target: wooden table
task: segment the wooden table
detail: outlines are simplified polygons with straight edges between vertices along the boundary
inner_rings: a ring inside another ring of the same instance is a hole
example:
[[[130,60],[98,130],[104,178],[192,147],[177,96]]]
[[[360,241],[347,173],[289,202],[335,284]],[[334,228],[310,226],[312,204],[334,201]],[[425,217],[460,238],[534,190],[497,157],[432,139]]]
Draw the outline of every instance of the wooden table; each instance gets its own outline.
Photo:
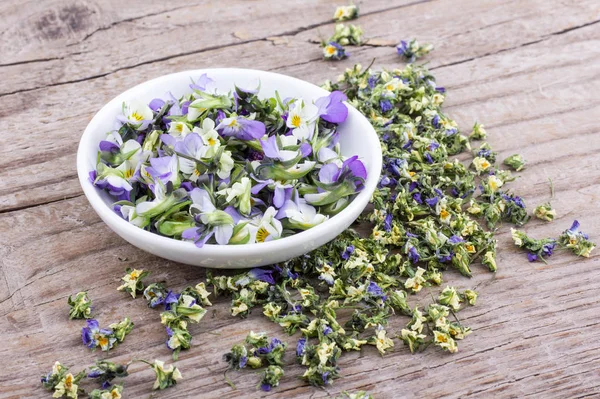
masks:
[[[164,74],[194,68],[222,66],[246,67],[281,72],[316,83],[335,78],[346,68],[360,61],[364,66],[376,57],[375,67],[394,67],[403,63],[390,43],[414,37],[437,47],[425,61],[448,92],[446,110],[466,132],[476,120],[486,124],[490,143],[503,157],[519,151],[530,163],[511,188],[523,195],[531,208],[550,199],[549,178],[554,182],[558,219],[552,224],[533,220],[525,229],[536,237],[556,236],[578,218],[591,237],[600,241],[600,3],[596,0],[579,1],[379,0],[362,2],[360,24],[373,44],[349,49],[352,57],[341,62],[323,62],[320,48],[309,40],[332,33],[331,16],[337,1],[313,0],[292,2],[235,0],[225,1],[96,1],[79,0],[7,1],[0,2],[0,358],[0,398],[51,397],[40,386],[38,377],[49,370],[55,359],[80,370],[105,353],[92,353],[80,343],[81,321],[68,321],[66,297],[82,289],[88,289],[102,325],[130,315],[135,323],[134,332],[108,358],[124,362],[134,358],[170,360],[163,329],[155,311],[115,290],[126,266],[151,270],[153,278],[177,288],[204,278],[205,270],[158,259],[127,244],[100,221],[82,194],[75,171],[76,150],[81,133],[95,112],[113,97],[133,85]],[[266,395],[257,390],[258,375],[248,371],[228,373],[239,389],[233,390],[224,382],[221,355],[253,329],[284,337],[280,328],[264,319],[257,310],[244,320],[228,316],[228,299],[218,300],[212,313],[192,328],[193,348],[182,353],[177,363],[186,378],[176,388],[157,393],[154,397],[329,397],[345,390],[367,390],[379,398],[418,397],[590,397],[600,395],[600,250],[587,260],[567,254],[555,255],[548,264],[528,263],[524,254],[513,247],[507,225],[499,230],[498,272],[494,275],[478,267],[472,280],[448,272],[449,282],[458,287],[479,287],[479,304],[462,312],[462,320],[474,330],[454,356],[430,349],[414,356],[397,340],[395,349],[382,359],[373,347],[342,356],[342,377],[325,390],[306,386],[298,377],[302,371],[289,353],[281,386]],[[126,383],[126,397],[149,397],[153,373],[135,365]],[[398,330],[406,319],[394,317],[391,330]],[[295,346],[296,337],[286,340]]]

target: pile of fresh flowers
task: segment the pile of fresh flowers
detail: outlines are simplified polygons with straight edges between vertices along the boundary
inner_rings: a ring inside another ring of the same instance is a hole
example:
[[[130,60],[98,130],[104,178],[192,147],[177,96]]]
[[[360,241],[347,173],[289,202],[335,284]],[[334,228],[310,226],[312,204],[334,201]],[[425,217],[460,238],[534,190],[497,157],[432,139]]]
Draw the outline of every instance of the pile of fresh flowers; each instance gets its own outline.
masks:
[[[90,172],[90,178],[96,186],[115,197],[114,211],[136,226],[164,236],[193,241],[201,248],[205,243],[242,244],[270,241],[313,227],[344,209],[364,186],[367,171],[357,156],[346,158],[340,154],[338,125],[347,119],[346,95],[338,91],[312,102],[299,98],[258,98],[259,87],[250,90],[237,87],[227,94],[220,94],[214,87],[214,81],[205,74],[190,85],[190,93],[179,98],[155,99],[148,104],[135,101],[124,103],[115,128],[99,144],[97,170]]]

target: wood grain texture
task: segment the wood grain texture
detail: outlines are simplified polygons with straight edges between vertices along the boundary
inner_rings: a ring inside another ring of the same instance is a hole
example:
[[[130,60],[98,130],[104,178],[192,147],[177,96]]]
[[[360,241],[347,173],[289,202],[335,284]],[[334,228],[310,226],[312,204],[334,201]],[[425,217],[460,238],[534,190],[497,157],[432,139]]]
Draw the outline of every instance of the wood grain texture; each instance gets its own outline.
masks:
[[[234,1],[171,2],[54,0],[0,3],[0,204],[0,358],[5,360],[0,379],[0,398],[49,397],[37,380],[57,359],[80,370],[105,353],[91,353],[80,343],[79,332],[83,322],[68,320],[66,298],[78,290],[89,289],[101,325],[130,315],[137,326],[125,342],[107,357],[122,362],[138,357],[168,359],[170,355],[158,313],[114,290],[126,266],[152,270],[152,279],[163,280],[176,289],[204,278],[205,270],[159,259],[132,247],[110,231],[96,216],[79,189],[75,169],[75,154],[80,134],[94,114],[107,101],[133,85],[170,72],[212,66],[234,66],[273,70],[317,83],[334,78],[357,61],[365,65],[376,57],[375,66],[395,67],[402,63],[391,46],[366,46],[351,49],[351,58],[335,63],[320,61],[320,49],[309,40],[326,35],[334,28],[329,19],[335,4],[329,1],[284,2]],[[425,60],[448,92],[445,110],[467,131],[476,119],[487,126],[489,142],[502,158],[519,151],[530,162],[511,187],[525,198],[530,208],[550,198],[548,179],[552,179],[556,193],[552,203],[559,215],[555,223],[531,222],[525,230],[536,237],[555,236],[577,218],[593,239],[600,237],[600,132],[597,121],[600,110],[600,6],[597,1],[480,1],[476,0],[388,1],[379,0],[362,2],[360,23],[367,36],[385,43],[413,37],[436,44],[436,50]],[[219,299],[202,323],[192,326],[193,346],[176,362],[186,377],[178,387],[152,395],[160,398],[193,397],[329,397],[345,390],[367,389],[378,398],[417,397],[597,397],[600,393],[600,256],[583,259],[560,253],[547,264],[530,264],[511,243],[508,225],[499,229],[498,272],[494,275],[478,268],[470,280],[449,271],[446,282],[460,288],[477,287],[481,296],[477,306],[461,312],[461,319],[474,330],[454,356],[431,350],[412,356],[399,340],[391,353],[381,358],[372,347],[341,357],[342,378],[326,389],[311,388],[297,378],[303,371],[289,356],[282,385],[267,395],[255,390],[258,377],[253,371],[229,372],[238,389],[233,391],[224,381],[222,355],[252,329],[283,337],[281,330],[254,311],[245,321],[229,316],[227,299]],[[149,397],[153,373],[135,366],[126,382],[126,397]],[[391,331],[399,331],[406,319],[393,317]],[[297,336],[284,339],[294,346]]]

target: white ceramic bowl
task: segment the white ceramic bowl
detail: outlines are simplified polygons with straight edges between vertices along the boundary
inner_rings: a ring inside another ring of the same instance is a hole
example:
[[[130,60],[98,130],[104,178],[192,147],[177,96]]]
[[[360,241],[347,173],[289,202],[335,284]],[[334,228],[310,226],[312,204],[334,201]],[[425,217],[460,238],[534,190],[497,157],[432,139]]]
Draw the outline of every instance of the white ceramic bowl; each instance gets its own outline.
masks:
[[[134,99],[148,101],[158,97],[164,98],[169,90],[177,97],[189,92],[190,77],[196,79],[205,72],[214,80],[218,90],[226,92],[232,89],[234,84],[246,88],[255,87],[257,80],[261,83],[259,97],[273,96],[277,89],[282,98],[291,97],[301,97],[308,101],[312,101],[329,93],[310,83],[284,75],[255,70],[222,68],[185,71],[160,77],[138,85],[119,95],[104,106],[93,118],[82,135],[77,154],[77,167],[80,184],[91,205],[104,222],[115,232],[130,243],[155,255],[182,263],[213,268],[240,268],[267,265],[284,261],[308,252],[330,241],[351,225],[365,208],[375,189],[381,172],[382,158],[380,145],[377,134],[364,116],[350,105],[347,120],[339,126],[341,151],[344,156],[358,155],[365,165],[368,173],[364,188],[343,211],[319,225],[291,236],[269,242],[243,245],[206,245],[200,249],[191,242],[181,241],[161,236],[141,229],[127,222],[112,210],[113,197],[93,186],[89,179],[89,172],[95,169],[99,143],[113,127],[116,117],[121,111],[122,102]]]

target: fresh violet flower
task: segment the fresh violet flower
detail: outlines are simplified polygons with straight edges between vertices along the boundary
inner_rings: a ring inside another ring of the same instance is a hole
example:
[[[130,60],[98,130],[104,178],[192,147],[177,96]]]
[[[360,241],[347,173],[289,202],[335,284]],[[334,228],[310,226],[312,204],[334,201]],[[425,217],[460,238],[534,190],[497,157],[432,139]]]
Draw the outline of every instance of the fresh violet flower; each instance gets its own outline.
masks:
[[[324,222],[328,219],[328,216],[318,213],[314,207],[310,205],[303,198],[297,198],[296,201],[292,200],[287,200],[284,205],[277,214],[278,219],[287,218],[287,225],[295,229],[306,230]]]
[[[210,196],[206,190],[200,188],[196,188],[189,193],[192,203],[190,207],[190,211],[198,212],[199,218],[204,226],[191,228],[186,230],[182,233],[182,238],[195,241],[196,246],[201,247],[207,242],[210,237],[214,236],[218,244],[223,245],[227,245],[232,236],[234,224],[233,219],[227,212],[218,210],[215,207]]]
[[[287,200],[291,199],[292,195],[294,191],[294,185],[289,183],[283,184],[278,180],[269,179],[265,180],[261,180],[255,177],[252,178],[257,181],[256,185],[252,186],[251,191],[251,195],[256,195],[263,189],[268,186],[272,189],[274,193],[273,198],[273,204],[275,208],[280,209],[284,205]],[[255,203],[258,200],[254,199]]]
[[[318,114],[320,118],[328,122],[338,124],[342,123],[347,119],[348,113],[348,107],[342,102],[348,100],[345,94],[339,91],[334,91],[327,96],[319,98],[315,102],[315,106],[318,107]]]
[[[183,141],[176,142],[174,148],[177,153],[200,161],[205,155],[208,149],[208,147],[204,145],[202,138],[196,133],[191,133],[185,137]],[[197,163],[184,157],[178,158],[179,164],[179,170],[185,174],[190,175],[189,179],[193,182],[197,181],[200,175],[197,169]],[[152,172],[149,172],[152,176]]]
[[[190,84],[190,88],[194,90],[204,91],[207,89],[208,85],[214,82],[214,80],[208,77],[209,76],[205,73],[200,76],[196,82],[195,83],[192,79],[192,84]]]
[[[216,128],[223,136],[233,136],[241,140],[250,140],[262,138],[265,134],[266,129],[264,123],[262,122],[238,116],[231,116],[222,120]]]
[[[277,136],[271,136],[266,140],[260,140],[261,145],[265,156],[269,158],[278,160],[284,162],[299,158],[304,158],[312,153],[312,147],[307,143],[298,144],[298,139],[294,136],[279,136],[279,141],[281,144],[281,149],[280,147]],[[287,150],[284,148],[291,148],[298,148],[294,150]]]
[[[173,155],[174,156],[168,156],[156,158],[150,158],[149,161],[151,166],[145,168],[145,171],[153,178],[155,182],[160,181],[165,185],[170,182],[175,185],[179,185],[179,164],[177,156]]]
[[[323,333],[324,335],[328,335],[334,331],[329,326],[325,325],[323,328]]]
[[[146,218],[151,218],[163,213],[171,208],[178,203],[184,200],[188,194],[184,189],[178,189],[170,193],[162,182],[160,181],[150,187],[155,198],[151,201],[140,202],[135,205],[135,215]],[[123,210],[124,207],[120,208]]]
[[[537,260],[538,258],[538,256],[536,254],[529,252],[527,255],[529,262],[533,262]]]
[[[155,112],[156,112],[160,111],[165,104],[165,101],[159,98],[154,98],[156,99],[151,100],[149,104],[148,105],[151,110]]]
[[[292,129],[292,134],[300,141],[310,141],[314,135],[316,127],[316,121],[320,112],[316,105],[306,103],[302,100],[295,100],[288,112],[288,116],[286,122],[288,128]]]
[[[122,108],[122,115],[117,117],[121,122],[126,123],[138,131],[145,130],[154,119],[154,115],[151,108],[144,103],[136,100],[127,103],[123,103]]]

